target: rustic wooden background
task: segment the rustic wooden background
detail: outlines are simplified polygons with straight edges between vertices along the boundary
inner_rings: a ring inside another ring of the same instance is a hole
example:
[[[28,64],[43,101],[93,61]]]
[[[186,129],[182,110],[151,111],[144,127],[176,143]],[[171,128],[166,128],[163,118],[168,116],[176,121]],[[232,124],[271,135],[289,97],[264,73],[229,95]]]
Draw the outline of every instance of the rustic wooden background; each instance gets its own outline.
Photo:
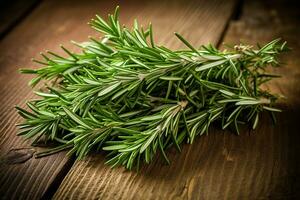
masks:
[[[210,0],[185,0],[169,1],[165,0],[139,1],[92,1],[56,0],[40,1],[36,0],[24,1],[16,0],[5,5],[1,5],[0,24],[0,199],[138,199],[300,199],[300,133],[299,129],[300,109],[300,12],[296,1]],[[173,48],[184,47],[173,35],[174,30],[179,32],[196,46],[208,42],[220,46],[224,43],[237,43],[241,41],[253,44],[266,42],[281,36],[293,50],[282,57],[285,66],[277,70],[284,77],[268,85],[269,90],[283,94],[288,98],[279,104],[285,111],[278,115],[278,124],[273,127],[266,116],[256,131],[245,130],[239,137],[229,131],[221,131],[216,128],[212,128],[209,135],[200,138],[192,145],[184,145],[182,153],[178,154],[175,150],[170,150],[171,165],[165,165],[159,157],[150,166],[144,166],[139,173],[127,171],[122,168],[112,169],[104,164],[105,156],[101,153],[94,153],[83,160],[77,161],[71,157],[66,157],[65,152],[35,160],[32,154],[41,149],[32,147],[23,138],[17,137],[15,124],[21,120],[12,107],[17,104],[23,106],[26,100],[34,96],[27,84],[31,77],[18,74],[17,68],[33,66],[29,59],[38,56],[39,52],[49,49],[59,52],[59,44],[74,48],[69,44],[69,40],[84,41],[90,35],[96,35],[85,23],[97,13],[104,16],[119,4],[121,8],[121,19],[124,24],[131,25],[134,18],[146,25],[150,20],[154,25],[155,39],[158,43]]]

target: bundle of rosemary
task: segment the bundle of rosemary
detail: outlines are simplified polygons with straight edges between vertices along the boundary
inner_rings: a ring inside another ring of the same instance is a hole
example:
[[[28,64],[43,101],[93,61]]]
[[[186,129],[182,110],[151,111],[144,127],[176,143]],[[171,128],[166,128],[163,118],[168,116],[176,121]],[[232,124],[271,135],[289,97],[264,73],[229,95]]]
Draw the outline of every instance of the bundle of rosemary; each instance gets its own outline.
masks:
[[[130,170],[134,166],[139,166],[140,161],[150,162],[158,150],[169,164],[165,150],[174,145],[180,152],[180,146],[182,142],[192,143],[197,135],[207,134],[210,126],[214,122],[219,123],[223,129],[232,126],[239,133],[238,127],[240,123],[246,123],[251,125],[254,130],[257,126],[261,112],[265,110],[271,113],[280,111],[272,106],[278,97],[260,88],[262,84],[278,76],[266,73],[266,67],[271,66],[278,66],[277,55],[286,49],[286,42],[282,43],[278,39],[254,50],[251,46],[238,45],[228,50],[221,51],[210,45],[196,49],[179,34],[174,34],[190,49],[174,51],[162,46],[155,45],[151,23],[147,29],[140,28],[136,20],[132,30],[120,26],[118,18],[118,7],[115,13],[109,16],[107,21],[98,16],[90,22],[92,28],[104,34],[101,39],[90,38],[90,42],[76,43],[83,51],[79,54],[71,52],[62,46],[68,57],[63,57],[52,52],[42,53],[43,61],[33,60],[45,66],[38,69],[21,69],[21,73],[36,74],[29,84],[33,86],[42,80],[48,81],[43,89],[34,93],[41,98],[29,101],[27,105],[30,111],[17,107],[18,113],[26,120],[19,125],[20,131],[17,135],[23,135],[27,138],[34,138],[33,146],[40,140],[51,141],[56,141],[60,144],[55,148],[36,154],[36,158],[70,148],[69,154],[75,153],[78,158],[83,158],[93,149],[109,151],[107,163],[113,166],[123,165]]]

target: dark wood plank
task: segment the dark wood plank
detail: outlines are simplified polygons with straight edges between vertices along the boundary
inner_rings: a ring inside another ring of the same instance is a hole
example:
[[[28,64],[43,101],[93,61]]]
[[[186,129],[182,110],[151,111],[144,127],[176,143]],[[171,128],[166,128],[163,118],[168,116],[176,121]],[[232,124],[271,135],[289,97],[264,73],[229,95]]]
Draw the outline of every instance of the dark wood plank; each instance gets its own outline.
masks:
[[[204,137],[191,146],[185,146],[181,154],[173,150],[169,152],[172,165],[167,166],[159,159],[149,166],[144,166],[139,173],[126,171],[122,168],[112,169],[108,166],[104,165],[105,157],[102,153],[92,155],[81,161],[77,161],[64,180],[54,197],[57,199],[165,199],[200,198],[207,194],[203,193],[206,189],[198,185],[200,180],[204,181],[202,177],[206,178],[207,185],[213,192],[215,186],[210,183],[212,177],[218,177],[218,172],[211,165],[215,166],[219,160],[230,159],[224,156],[227,153],[219,149],[224,142],[220,131],[216,131],[212,136]],[[184,47],[173,35],[174,30],[181,33],[194,44],[197,45],[210,42],[216,44],[219,40],[233,11],[235,1],[201,1],[177,1],[173,3],[163,1],[146,4],[121,5],[122,13],[121,18],[127,25],[135,17],[142,20],[143,22],[152,21],[155,30],[156,40],[173,48]],[[214,159],[209,158],[214,154]]]
[[[34,9],[40,1],[38,0],[30,0],[26,1],[20,0],[8,1],[4,0],[0,2],[0,38],[1,38],[13,28],[17,23],[22,21],[26,16],[28,14]]]

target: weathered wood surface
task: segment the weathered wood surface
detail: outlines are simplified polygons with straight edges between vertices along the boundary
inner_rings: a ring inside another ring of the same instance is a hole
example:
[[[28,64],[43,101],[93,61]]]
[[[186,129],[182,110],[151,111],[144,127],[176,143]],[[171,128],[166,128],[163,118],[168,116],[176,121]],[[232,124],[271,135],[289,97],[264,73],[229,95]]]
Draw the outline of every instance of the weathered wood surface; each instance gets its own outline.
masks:
[[[268,116],[264,116],[259,127],[256,131],[251,131],[250,135],[242,135],[239,141],[231,141],[233,145],[228,149],[229,155],[235,157],[233,166],[228,165],[219,169],[224,175],[222,179],[223,190],[218,195],[227,199],[300,199],[300,185],[298,180],[300,175],[300,152],[299,143],[300,139],[299,132],[300,100],[299,102],[300,91],[299,87],[300,81],[300,44],[298,38],[299,32],[300,16],[296,2],[274,1],[250,1],[245,2],[240,20],[231,23],[224,39],[225,43],[238,43],[239,41],[256,45],[257,41],[265,43],[273,39],[281,37],[288,42],[288,46],[293,50],[281,57],[284,66],[271,71],[275,73],[282,75],[282,78],[270,82],[266,88],[270,91],[284,95],[287,99],[282,99],[278,106],[282,108],[283,112],[277,115],[277,124],[273,127]],[[219,185],[215,181],[214,185]],[[207,196],[209,200],[211,196]]]
[[[276,70],[285,77],[270,84],[269,89],[275,92],[279,92],[288,97],[280,106],[285,110],[278,117],[278,123],[275,127],[271,125],[271,121],[266,115],[261,119],[261,123],[256,131],[244,130],[239,137],[229,132],[224,132],[217,129],[211,129],[209,135],[200,138],[191,146],[185,145],[180,155],[171,149],[171,165],[167,166],[159,159],[149,166],[144,166],[139,173],[127,171],[122,168],[111,169],[104,165],[104,154],[94,154],[82,161],[77,161],[63,181],[54,198],[59,199],[300,199],[299,180],[299,142],[298,119],[300,112],[299,90],[300,76],[299,66],[300,62],[300,45],[297,37],[299,33],[299,15],[294,4],[287,8],[285,4],[256,3],[248,0],[244,5],[242,15],[240,19],[231,23],[223,41],[237,43],[240,39],[254,44],[258,41],[265,42],[280,36],[289,41],[290,46],[295,49],[283,58],[287,64],[284,68]],[[208,40],[217,41],[220,36],[212,31],[203,41],[194,31],[187,30],[191,34],[189,39],[194,43]],[[205,22],[212,25],[219,22],[216,20],[210,21],[206,18]],[[208,27],[202,23],[203,18],[198,17],[200,27]],[[173,40],[168,37],[164,41],[173,46]],[[221,13],[223,17],[226,12],[217,10],[216,13]],[[157,34],[165,37],[159,28]],[[199,7],[199,13],[206,12]],[[175,21],[174,27],[178,28]]]
[[[293,51],[282,57],[286,66],[275,71],[284,76],[267,86],[271,91],[279,92],[288,97],[280,102],[284,112],[278,115],[278,124],[273,127],[267,115],[262,118],[261,123],[256,131],[244,130],[239,137],[228,131],[224,132],[212,127],[209,135],[197,139],[193,145],[184,145],[183,150],[180,154],[172,149],[167,152],[172,162],[169,167],[159,157],[150,166],[143,166],[139,173],[127,171],[122,168],[111,169],[104,164],[105,155],[101,153],[91,155],[81,161],[76,161],[66,177],[64,177],[73,161],[62,153],[39,159],[31,158],[32,154],[39,149],[30,147],[29,143],[16,136],[15,123],[21,121],[13,109],[14,104],[24,105],[25,100],[34,96],[27,84],[30,77],[17,74],[17,68],[32,65],[29,58],[37,56],[39,51],[49,49],[61,52],[58,47],[60,43],[68,45],[70,39],[81,41],[87,40],[87,35],[96,35],[85,23],[96,13],[104,15],[113,10],[117,2],[103,1],[44,1],[0,42],[0,199],[32,199],[47,198],[58,188],[54,196],[55,199],[300,199],[299,177],[300,173],[300,137],[297,124],[300,113],[300,68],[300,45],[298,37],[300,33],[300,18],[296,2],[280,3],[273,1],[244,1],[241,18],[231,22],[227,31],[226,26],[235,8],[236,1],[183,1],[131,1],[121,2],[121,21],[130,26],[135,17],[145,25],[150,21],[154,24],[155,40],[159,43],[174,48],[185,47],[172,35],[175,30],[196,45],[210,42],[216,45],[221,40],[227,43],[237,43],[240,39],[248,43],[265,42],[279,36],[288,41]],[[65,178],[60,186],[58,186],[61,178]]]
[[[21,120],[13,108],[16,104],[24,106],[26,99],[33,98],[34,96],[27,84],[31,77],[18,74],[17,69],[21,67],[28,67],[32,65],[29,58],[38,56],[38,52],[49,49],[62,53],[58,46],[61,43],[70,48],[67,42],[71,39],[81,41],[86,40],[88,35],[96,35],[86,24],[95,13],[99,13],[103,16],[114,9],[118,2],[102,1],[55,1],[44,1],[0,42],[0,111],[0,156],[1,160],[0,167],[0,199],[38,199],[51,194],[52,186],[58,187],[59,179],[64,175],[72,161],[62,153],[39,159],[34,159],[31,154],[40,149],[30,147],[30,142],[16,136],[16,129],[15,124]],[[121,18],[125,24],[132,25],[133,18],[137,17],[142,24],[146,24],[151,20],[155,28],[156,35],[155,40],[159,43],[175,48],[184,47],[173,35],[174,31],[180,32],[195,45],[210,42],[217,43],[223,32],[232,13],[236,1],[206,1],[202,0],[185,2],[186,1],[150,1],[146,2],[138,1],[128,1],[121,3]],[[128,173],[120,169],[112,171],[102,163],[104,155],[91,156],[85,161],[78,162],[74,169],[82,170],[80,176],[86,175],[82,182],[78,183],[78,187],[86,186],[90,188],[89,179],[91,171],[80,166],[85,163],[89,165],[94,164],[97,169],[92,178],[101,179],[104,172],[107,178],[105,182],[110,180],[110,173],[112,178],[120,178],[127,174],[130,179],[137,175],[136,173]],[[183,165],[189,166],[188,154],[190,150],[186,148],[180,157],[174,154],[174,162],[172,170],[158,161],[156,168],[162,167],[161,182],[166,188],[166,172],[172,173],[176,171],[174,178],[179,178],[178,173],[189,173],[192,177],[193,171],[189,172],[189,167],[181,171]],[[152,183],[157,185],[155,173],[150,174],[151,166],[143,170],[150,179],[155,178]],[[111,192],[103,193],[96,192],[90,194],[102,198]],[[72,193],[70,189],[64,197],[78,197],[77,193]],[[183,186],[174,182],[174,193]],[[96,164],[92,161],[88,163],[88,159],[101,159]],[[62,191],[68,190],[65,186],[69,179],[65,180]],[[63,198],[61,189],[57,196]],[[191,151],[195,158],[197,153]],[[76,190],[77,184],[71,187]],[[83,194],[87,198],[91,199],[88,195]],[[83,188],[78,192],[85,192]],[[132,194],[129,189],[127,195]],[[75,174],[73,169],[70,174]],[[126,186],[120,183],[120,187]]]

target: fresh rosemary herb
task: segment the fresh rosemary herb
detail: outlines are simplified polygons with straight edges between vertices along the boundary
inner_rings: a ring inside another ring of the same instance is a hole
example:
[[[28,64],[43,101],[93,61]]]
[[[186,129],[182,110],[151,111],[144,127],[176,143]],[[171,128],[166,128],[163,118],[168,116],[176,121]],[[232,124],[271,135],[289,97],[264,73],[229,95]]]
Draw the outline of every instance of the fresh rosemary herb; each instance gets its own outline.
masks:
[[[135,166],[138,168],[141,160],[149,164],[159,150],[165,159],[169,163],[166,152],[167,147],[175,146],[180,152],[180,146],[183,142],[192,143],[198,135],[208,134],[211,123],[219,123],[224,129],[232,125],[239,134],[239,124],[246,123],[256,129],[262,110],[272,113],[281,111],[273,107],[278,96],[263,90],[259,86],[278,76],[265,73],[268,66],[278,66],[277,55],[287,49],[286,42],[282,42],[278,39],[256,49],[250,46],[242,45],[237,45],[230,49],[220,51],[211,45],[203,46],[198,50],[194,47],[179,34],[174,33],[188,48],[188,50],[171,50],[163,46],[157,46],[153,40],[153,33],[151,23],[147,29],[140,28],[136,20],[132,30],[120,25],[117,7],[115,13],[109,16],[107,21],[98,16],[90,22],[92,28],[104,34],[101,39],[91,38],[89,42],[79,43],[73,42],[83,50],[80,54],[71,52],[62,46],[67,55],[66,58],[49,51],[47,55],[41,53],[43,61],[33,60],[44,66],[38,69],[21,69],[21,73],[36,74],[35,78],[31,80],[30,85],[35,86],[40,80],[45,80],[49,83],[41,90],[34,92],[40,99],[28,101],[27,105],[30,111],[16,106],[18,113],[26,120],[18,125],[20,129],[19,135],[23,135],[27,138],[35,138],[33,145],[40,140],[59,142],[59,146],[48,151],[39,153],[35,156],[40,157],[70,148],[70,154],[75,153],[79,159],[84,157],[93,149],[109,151],[107,164],[114,166],[122,165],[129,169]],[[53,80],[51,85],[48,80]]]

